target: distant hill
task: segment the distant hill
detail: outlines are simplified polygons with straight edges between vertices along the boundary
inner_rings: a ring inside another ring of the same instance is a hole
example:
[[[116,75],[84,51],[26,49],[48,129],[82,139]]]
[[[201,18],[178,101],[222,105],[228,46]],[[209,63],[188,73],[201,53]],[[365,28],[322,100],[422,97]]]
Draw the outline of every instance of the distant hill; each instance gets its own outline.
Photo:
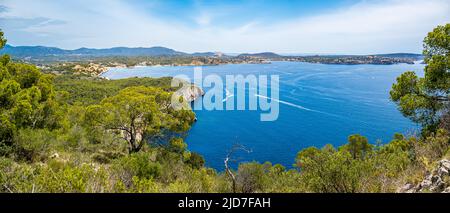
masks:
[[[243,54],[238,55],[238,57],[248,57],[265,58],[281,58],[282,56],[272,52],[263,52],[263,53],[247,54],[249,53]]]
[[[115,48],[105,49],[93,49],[83,48],[71,51],[72,54],[78,54],[96,56],[174,56],[187,55],[186,53],[175,51],[175,50],[163,47],[138,48],[116,47]]]
[[[213,52],[198,52],[190,54],[193,56],[197,56],[202,57],[200,56],[211,57],[215,55],[215,53]]]
[[[206,57],[221,57],[226,56],[226,55],[220,52],[195,52],[197,53],[192,53],[191,56]]]
[[[393,58],[422,58],[423,56],[422,54],[406,53],[391,53],[389,54],[377,54],[376,56],[386,57]]]
[[[169,48],[161,47],[139,48],[134,48],[120,47],[105,49],[96,49],[82,48],[74,50],[66,50],[58,48],[53,47],[33,46],[21,46],[13,47],[15,46],[6,45],[1,51],[0,49],[0,54],[8,54],[12,55],[16,57],[34,57],[57,56],[100,56],[165,56],[179,56],[188,55],[187,53],[179,52]]]
[[[53,47],[35,46],[29,46],[15,47],[8,45],[7,45],[2,49],[0,50],[0,54],[9,54],[13,56],[20,57],[29,57],[39,55],[61,55],[68,54],[71,52],[69,51]]]
[[[152,47],[146,48],[140,47],[136,48],[120,47],[101,49],[83,48],[72,50],[67,50],[55,47],[35,46],[15,46],[7,45],[2,49],[0,50],[0,54],[8,54],[16,58],[38,60],[66,60],[96,57],[121,56],[129,57],[138,56],[151,56],[149,57],[162,56],[174,57],[181,56],[210,57],[235,57],[233,56],[228,56],[219,52],[199,52],[190,54],[163,47]],[[245,58],[256,58],[274,60],[280,60],[284,58],[295,57],[302,57],[300,56],[282,56],[272,52],[263,52],[252,54],[247,53],[238,55],[236,56],[245,60]],[[405,53],[392,53],[388,54],[381,54],[369,55],[374,56],[390,58],[403,60],[408,59],[419,60],[424,58],[421,54]],[[306,56],[305,57],[333,58],[366,57],[362,55],[327,55],[320,56]]]

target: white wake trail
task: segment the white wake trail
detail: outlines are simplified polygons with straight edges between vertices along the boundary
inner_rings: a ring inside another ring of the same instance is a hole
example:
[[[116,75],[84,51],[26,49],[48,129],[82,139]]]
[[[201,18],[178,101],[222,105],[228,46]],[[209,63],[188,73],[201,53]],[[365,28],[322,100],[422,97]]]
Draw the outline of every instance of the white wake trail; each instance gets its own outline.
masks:
[[[277,99],[271,98],[266,96],[258,95],[260,94],[255,94],[255,96],[269,100],[273,101],[286,105],[297,108],[302,110],[314,112],[323,114],[335,117],[343,117],[341,116],[325,112],[320,111],[307,108],[296,104],[284,101]]]
[[[308,111],[315,111],[308,108],[298,105],[288,102],[272,98],[266,96],[258,95],[260,94],[255,94],[256,97],[259,97],[265,99],[270,100],[283,104],[294,107],[300,109]]]
[[[225,88],[226,96],[222,101],[223,103],[227,101],[229,98],[234,97],[234,95],[230,93],[230,91],[226,89]]]

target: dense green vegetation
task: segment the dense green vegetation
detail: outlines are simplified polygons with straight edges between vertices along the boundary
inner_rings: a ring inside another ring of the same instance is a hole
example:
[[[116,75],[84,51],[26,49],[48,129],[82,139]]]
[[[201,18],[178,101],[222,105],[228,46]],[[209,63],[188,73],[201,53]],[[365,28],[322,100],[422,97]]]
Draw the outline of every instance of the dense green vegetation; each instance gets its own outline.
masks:
[[[68,99],[66,100],[68,104],[72,104],[88,106],[88,105],[100,103],[104,98],[113,96],[119,93],[119,91],[128,87],[143,86],[160,88],[168,92],[174,91],[177,89],[170,87],[171,78],[161,78],[157,79],[147,78],[133,78],[117,80],[107,80],[100,78],[94,78],[89,76],[67,75],[59,75],[54,79],[55,87],[58,91],[63,91],[67,92]]]
[[[418,183],[434,166],[439,159],[449,156],[448,116],[450,79],[449,72],[449,24],[437,28],[425,38],[426,73],[424,78],[418,78],[414,73],[408,72],[399,77],[391,92],[391,97],[398,105],[404,115],[423,125],[424,132],[420,136],[395,134],[391,142],[384,145],[371,143],[362,135],[349,136],[347,144],[341,147],[325,146],[321,148],[311,147],[300,151],[294,161],[295,169],[287,170],[283,165],[273,165],[269,162],[262,164],[257,162],[241,163],[236,170],[218,172],[204,166],[204,159],[198,154],[189,151],[183,137],[194,121],[194,114],[190,110],[176,111],[169,106],[172,89],[169,87],[170,79],[135,78],[120,80],[108,80],[73,74],[60,75],[44,74],[34,66],[11,61],[8,56],[3,56],[0,65],[0,192],[242,192],[246,193],[259,192],[393,192],[404,183]],[[0,49],[7,42],[0,33]]]
[[[439,26],[429,33],[424,42],[424,49],[423,53],[425,57],[425,62],[427,65],[425,68],[425,76],[421,79],[413,72],[406,72],[399,77],[390,94],[392,100],[398,103],[401,112],[415,122],[420,123],[424,129],[424,133],[433,132],[438,128],[440,124],[445,125],[443,119],[448,118],[450,111],[450,46],[450,23],[443,26]]]

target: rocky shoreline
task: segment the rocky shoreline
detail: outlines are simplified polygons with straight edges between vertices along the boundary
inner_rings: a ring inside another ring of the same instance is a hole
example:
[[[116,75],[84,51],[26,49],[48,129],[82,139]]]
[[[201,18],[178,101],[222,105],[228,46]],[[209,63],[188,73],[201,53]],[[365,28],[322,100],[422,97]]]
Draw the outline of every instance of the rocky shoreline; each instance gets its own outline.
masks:
[[[204,96],[205,93],[201,88],[194,84],[190,84],[192,85],[189,87],[185,87],[177,91],[178,95],[179,95],[189,102],[192,102],[203,96]]]

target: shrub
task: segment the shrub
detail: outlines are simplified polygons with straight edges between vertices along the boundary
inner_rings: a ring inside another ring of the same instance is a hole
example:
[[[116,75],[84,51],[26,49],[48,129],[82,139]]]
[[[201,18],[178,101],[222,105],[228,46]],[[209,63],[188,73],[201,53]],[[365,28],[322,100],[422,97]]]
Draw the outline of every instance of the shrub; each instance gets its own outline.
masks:
[[[169,149],[173,152],[178,153],[182,153],[186,150],[187,146],[188,145],[184,142],[182,138],[175,138],[169,141]]]
[[[264,165],[258,164],[260,163],[252,162],[254,163],[250,163],[242,164],[240,165],[237,172],[236,179],[237,188],[239,192],[246,193],[251,193],[255,192],[262,191],[264,186],[264,180],[265,172]]]
[[[192,151],[189,157],[186,161],[186,163],[192,167],[192,168],[197,169],[202,168],[204,166],[205,162],[204,158],[199,154]]]
[[[361,191],[362,179],[364,175],[370,175],[369,169],[371,169],[370,165],[361,160],[352,158],[355,157],[349,152],[343,150],[341,151],[323,149],[315,154],[314,157],[309,157],[302,159],[302,165],[301,169],[302,181],[305,185],[308,191],[316,192],[331,193],[339,192],[337,193],[359,192]]]
[[[422,164],[426,167],[433,161],[440,159],[447,151],[449,147],[449,142],[450,138],[448,134],[445,130],[441,129],[436,132],[427,137],[423,140],[413,143],[413,147],[414,153],[418,162]]]
[[[156,162],[152,161],[152,153],[140,152],[142,153],[135,153],[117,160],[116,165],[122,170],[129,174],[133,177],[136,176],[140,178],[152,179],[157,178],[161,175],[161,171],[162,169],[160,164]]]
[[[29,129],[23,129],[18,131],[18,132],[14,139],[14,151],[16,158],[20,160],[24,160],[30,162],[42,161],[46,159],[49,153],[51,143],[55,141],[55,136],[49,130],[41,129],[35,129],[37,130]]]

